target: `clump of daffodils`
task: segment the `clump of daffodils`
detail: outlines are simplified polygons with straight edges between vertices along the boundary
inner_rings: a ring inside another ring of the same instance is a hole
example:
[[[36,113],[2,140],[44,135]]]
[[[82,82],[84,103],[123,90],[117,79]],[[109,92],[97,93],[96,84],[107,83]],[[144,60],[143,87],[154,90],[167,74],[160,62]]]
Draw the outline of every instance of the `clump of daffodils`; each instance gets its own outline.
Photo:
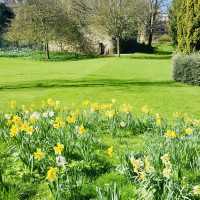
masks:
[[[164,154],[161,158],[163,165],[164,165],[163,174],[164,177],[169,179],[171,177],[172,173],[172,163],[171,165],[169,154]]]
[[[154,170],[153,165],[152,167],[148,157],[145,156],[144,159],[138,158],[139,159],[131,158],[130,162],[131,160],[131,164],[133,168],[134,173],[138,174],[137,175],[137,177],[139,181],[143,181],[145,179],[146,175],[153,172]]]

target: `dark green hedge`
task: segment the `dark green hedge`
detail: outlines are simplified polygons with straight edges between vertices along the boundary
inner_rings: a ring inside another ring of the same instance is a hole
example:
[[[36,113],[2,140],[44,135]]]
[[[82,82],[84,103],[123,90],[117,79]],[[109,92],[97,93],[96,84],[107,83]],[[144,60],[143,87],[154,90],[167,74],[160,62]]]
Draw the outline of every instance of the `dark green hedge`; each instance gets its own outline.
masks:
[[[191,84],[200,85],[200,54],[192,54],[188,55],[178,54],[173,57],[173,79],[178,82],[182,82]]]

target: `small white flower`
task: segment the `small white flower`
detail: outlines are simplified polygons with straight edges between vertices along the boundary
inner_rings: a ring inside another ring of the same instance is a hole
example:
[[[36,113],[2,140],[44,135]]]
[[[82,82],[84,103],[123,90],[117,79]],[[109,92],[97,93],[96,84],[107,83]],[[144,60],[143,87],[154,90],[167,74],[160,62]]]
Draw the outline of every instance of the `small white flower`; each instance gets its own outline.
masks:
[[[123,121],[122,122],[121,120],[120,125],[123,129],[126,125],[127,124]]]
[[[34,112],[31,114],[31,118],[33,118],[37,120],[40,118],[40,113],[38,112]]]
[[[10,120],[11,119],[11,115],[9,114],[5,114],[5,119]]]
[[[49,111],[48,113],[49,117],[52,117],[56,114],[52,111]]]
[[[64,166],[66,163],[66,161],[64,157],[59,155],[59,156],[56,157],[56,163],[58,167],[64,167]]]
[[[36,133],[37,132],[39,132],[39,127],[37,125],[35,128]]]
[[[45,118],[48,118],[48,114],[49,113],[45,112],[41,115]]]

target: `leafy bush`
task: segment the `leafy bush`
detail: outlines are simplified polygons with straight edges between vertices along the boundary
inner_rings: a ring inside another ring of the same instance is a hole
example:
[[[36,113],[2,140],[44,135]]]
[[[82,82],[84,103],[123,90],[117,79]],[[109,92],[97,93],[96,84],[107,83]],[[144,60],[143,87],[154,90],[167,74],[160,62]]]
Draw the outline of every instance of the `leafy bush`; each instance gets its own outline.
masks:
[[[177,54],[179,55],[175,55],[173,59],[173,77],[175,81],[187,83],[191,84],[200,85],[200,55],[198,54],[193,54],[189,55]]]
[[[157,40],[161,43],[170,43],[171,41],[171,37],[169,35],[165,34],[163,35]]]

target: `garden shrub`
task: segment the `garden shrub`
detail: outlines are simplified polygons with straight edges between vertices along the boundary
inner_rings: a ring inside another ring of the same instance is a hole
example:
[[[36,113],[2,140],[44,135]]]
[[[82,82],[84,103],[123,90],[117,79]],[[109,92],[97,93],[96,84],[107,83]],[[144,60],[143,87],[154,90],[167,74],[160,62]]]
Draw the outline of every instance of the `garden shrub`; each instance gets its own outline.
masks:
[[[174,56],[173,61],[173,79],[178,82],[189,83],[189,84],[200,85],[200,54],[194,54],[188,55],[178,54]]]
[[[167,34],[165,34],[161,36],[160,37],[158,40],[160,43],[170,43],[171,41],[171,37]]]

